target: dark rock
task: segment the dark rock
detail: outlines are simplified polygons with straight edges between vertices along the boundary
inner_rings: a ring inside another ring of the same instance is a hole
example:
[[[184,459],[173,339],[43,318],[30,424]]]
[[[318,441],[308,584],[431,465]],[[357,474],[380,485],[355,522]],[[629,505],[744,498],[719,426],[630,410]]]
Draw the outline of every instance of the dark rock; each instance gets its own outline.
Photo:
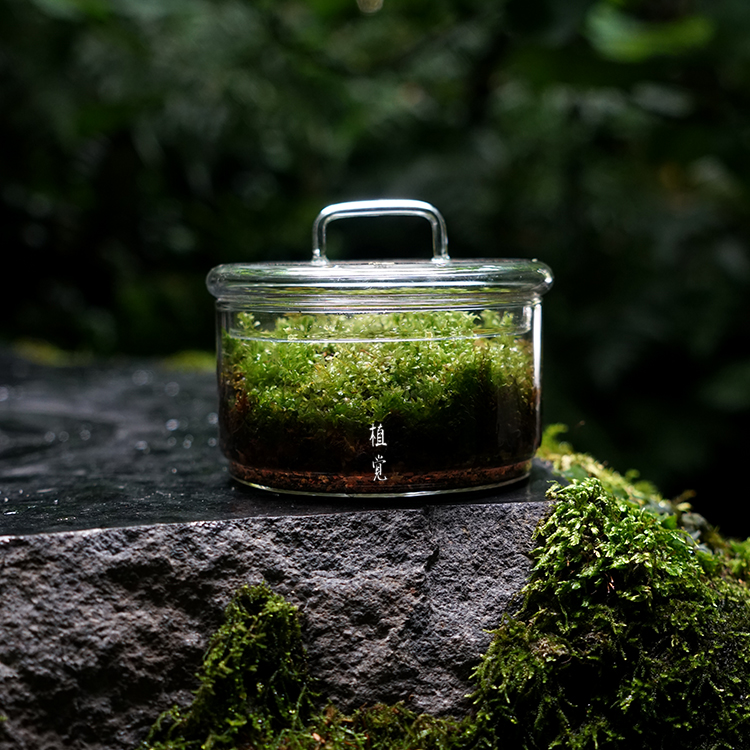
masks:
[[[233,592],[242,584],[264,581],[299,607],[311,668],[321,694],[346,710],[380,701],[405,701],[416,710],[455,715],[467,712],[471,670],[489,643],[489,633],[527,578],[533,529],[548,507],[543,497],[551,475],[537,463],[531,480],[502,493],[456,495],[377,507],[247,492],[231,484],[210,440],[212,376],[151,373],[150,388],[137,399],[142,367],[128,366],[49,373],[44,367],[20,377],[0,371],[0,386],[6,388],[0,419],[10,457],[0,452],[0,498],[9,497],[0,546],[0,712],[9,718],[0,725],[0,748],[27,750],[133,748],[162,709],[189,702],[203,652]],[[165,419],[188,419],[193,439],[191,449],[166,445]],[[101,427],[101,443],[70,446],[79,419],[93,435]],[[45,437],[50,417],[61,421],[69,437],[62,445]],[[177,382],[184,401],[177,410],[161,382]],[[35,533],[59,529],[65,517],[72,518],[73,531]],[[145,439],[153,449],[140,456],[133,445]],[[68,516],[60,515],[60,505],[76,507]]]
[[[488,633],[526,579],[532,532],[546,504],[538,503],[444,506],[303,517],[262,518],[7,537],[1,540],[0,710],[8,716],[2,748],[122,748],[134,746],[160,712],[175,703],[187,704],[208,637],[220,622],[222,610],[238,586],[268,580],[273,589],[299,606],[312,670],[324,695],[346,710],[374,702],[403,700],[421,711],[457,714],[466,711],[470,672],[489,642]]]

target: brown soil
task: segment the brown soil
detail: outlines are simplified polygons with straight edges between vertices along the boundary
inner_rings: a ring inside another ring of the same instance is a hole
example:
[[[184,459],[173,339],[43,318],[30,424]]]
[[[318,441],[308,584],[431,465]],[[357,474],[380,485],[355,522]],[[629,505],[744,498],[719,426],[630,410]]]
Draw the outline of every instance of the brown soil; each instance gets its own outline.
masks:
[[[339,475],[312,472],[254,468],[234,462],[230,463],[230,474],[242,482],[268,489],[304,494],[375,495],[397,495],[477,489],[497,486],[521,479],[527,476],[532,465],[529,460],[502,467],[443,470],[421,473],[398,472],[387,473],[386,481],[375,480],[372,472],[366,475],[359,474]]]

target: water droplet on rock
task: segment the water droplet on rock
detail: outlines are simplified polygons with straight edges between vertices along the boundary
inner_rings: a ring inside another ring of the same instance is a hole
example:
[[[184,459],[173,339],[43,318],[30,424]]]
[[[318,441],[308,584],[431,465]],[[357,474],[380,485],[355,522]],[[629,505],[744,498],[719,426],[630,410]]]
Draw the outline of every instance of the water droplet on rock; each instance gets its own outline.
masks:
[[[151,380],[151,374],[148,370],[139,369],[134,372],[132,376],[132,380],[134,384],[138,386],[142,386],[148,384]]]

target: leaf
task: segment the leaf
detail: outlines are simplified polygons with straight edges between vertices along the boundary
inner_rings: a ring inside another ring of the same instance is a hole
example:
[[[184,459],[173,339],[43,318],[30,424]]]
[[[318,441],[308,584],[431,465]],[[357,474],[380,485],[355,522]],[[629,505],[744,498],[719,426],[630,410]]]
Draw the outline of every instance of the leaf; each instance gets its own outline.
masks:
[[[586,20],[585,31],[590,42],[602,56],[620,62],[640,62],[659,55],[681,55],[706,46],[714,38],[715,30],[713,22],[705,16],[695,15],[688,16],[672,21],[656,23],[645,22],[631,16],[607,2],[600,2],[591,9]]]

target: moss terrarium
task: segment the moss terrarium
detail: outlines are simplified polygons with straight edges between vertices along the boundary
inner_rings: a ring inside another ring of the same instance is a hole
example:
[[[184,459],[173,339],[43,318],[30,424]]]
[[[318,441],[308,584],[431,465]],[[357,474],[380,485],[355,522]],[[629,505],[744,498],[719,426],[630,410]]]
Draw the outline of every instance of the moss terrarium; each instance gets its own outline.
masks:
[[[522,260],[450,261],[443,219],[434,207],[415,201],[374,201],[330,206],[315,220],[313,261],[309,264],[255,264],[220,266],[209,274],[208,287],[217,298],[221,443],[234,478],[257,487],[310,494],[391,496],[464,490],[498,486],[527,476],[539,439],[541,296],[552,284],[549,269],[539,262]],[[424,215],[433,226],[434,256],[431,261],[328,262],[325,257],[325,228],[329,221],[348,216],[394,214]]]

